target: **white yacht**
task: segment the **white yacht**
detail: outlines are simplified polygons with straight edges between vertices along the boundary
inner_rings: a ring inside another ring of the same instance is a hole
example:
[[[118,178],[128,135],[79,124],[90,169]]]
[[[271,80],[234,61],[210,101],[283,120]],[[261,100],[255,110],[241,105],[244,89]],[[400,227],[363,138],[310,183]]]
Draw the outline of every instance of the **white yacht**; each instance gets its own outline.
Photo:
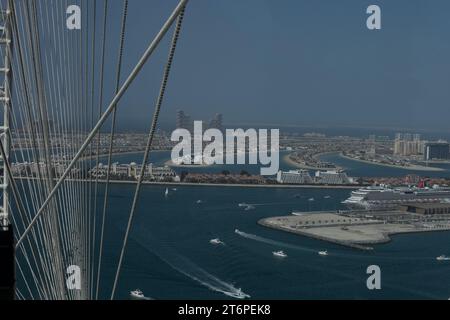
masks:
[[[436,260],[441,261],[450,261],[450,257],[444,256],[446,255],[442,255],[438,257],[437,256]]]
[[[224,245],[225,243],[219,239],[217,238],[215,239],[210,240],[210,244],[215,245]]]
[[[250,295],[247,294],[242,291],[242,289],[237,289],[236,292],[224,292],[224,294],[230,297],[237,299],[244,300],[242,299],[247,299],[251,298]]]
[[[250,204],[244,203],[240,203],[237,205],[241,208],[246,208],[243,210],[248,211],[256,209],[254,208],[256,207]]]
[[[144,300],[146,299],[142,291],[138,289],[135,290],[130,292],[130,298],[134,300]]]
[[[321,256],[328,256],[328,252],[326,251],[320,251],[317,253]]]
[[[289,256],[283,251],[276,251],[278,252],[273,252],[273,254],[275,257],[282,258],[286,258]]]

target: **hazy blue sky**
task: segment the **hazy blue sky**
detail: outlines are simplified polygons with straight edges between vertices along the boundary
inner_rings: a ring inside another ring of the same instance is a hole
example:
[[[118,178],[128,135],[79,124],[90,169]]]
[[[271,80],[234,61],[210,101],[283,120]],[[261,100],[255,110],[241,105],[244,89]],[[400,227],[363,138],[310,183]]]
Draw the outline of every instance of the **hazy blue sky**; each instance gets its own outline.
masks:
[[[182,109],[199,119],[208,119],[218,112],[223,113],[228,124],[261,123],[292,125],[338,125],[393,127],[415,127],[425,129],[447,129],[450,112],[450,1],[446,0],[369,0],[190,0],[162,117],[162,124],[174,124],[176,109]],[[121,110],[120,128],[145,128],[148,123],[157,93],[168,46],[166,40],[145,69],[124,100]],[[172,0],[130,0],[130,19],[126,50],[126,72],[128,73],[178,1]],[[371,4],[378,4],[382,10],[382,31],[369,31],[366,27],[366,8]],[[108,56],[110,63],[116,59],[119,21],[115,20],[110,26]],[[118,19],[122,1],[113,0],[112,16]],[[112,79],[115,69],[110,68],[107,78]]]

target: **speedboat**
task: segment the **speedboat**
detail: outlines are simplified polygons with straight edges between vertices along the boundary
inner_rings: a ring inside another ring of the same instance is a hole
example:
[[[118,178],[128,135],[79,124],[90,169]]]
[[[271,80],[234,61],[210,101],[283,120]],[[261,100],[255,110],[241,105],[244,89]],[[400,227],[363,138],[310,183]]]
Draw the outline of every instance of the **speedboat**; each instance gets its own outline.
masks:
[[[326,251],[320,251],[317,253],[321,256],[328,256],[328,252]]]
[[[331,199],[331,196],[325,196],[324,199]]]
[[[130,294],[130,298],[134,300],[144,300],[146,299],[142,291],[138,289],[137,290],[131,291]]]
[[[219,239],[217,238],[215,239],[210,240],[210,244],[215,245],[224,245],[225,243]]]
[[[233,298],[243,300],[243,299],[247,299],[251,298],[251,296],[243,292],[242,289],[236,289],[236,291],[234,292],[227,292],[229,291],[222,292],[226,295]]]
[[[309,202],[314,202],[316,200],[313,198],[308,199]]]
[[[256,207],[250,204],[244,203],[240,203],[237,205],[241,208],[245,208],[245,212],[246,211],[254,210],[255,208]]]
[[[283,251],[276,251],[278,252],[273,252],[273,255],[276,257],[282,258],[286,258],[288,257],[286,253]]]
[[[170,189],[166,188],[165,195],[165,197],[168,197],[169,195],[169,190]]]
[[[198,200],[197,199],[196,204],[201,204],[204,202],[202,200]]]
[[[450,257],[444,256],[446,255],[442,255],[438,257],[437,256],[436,260],[441,261],[450,261]]]

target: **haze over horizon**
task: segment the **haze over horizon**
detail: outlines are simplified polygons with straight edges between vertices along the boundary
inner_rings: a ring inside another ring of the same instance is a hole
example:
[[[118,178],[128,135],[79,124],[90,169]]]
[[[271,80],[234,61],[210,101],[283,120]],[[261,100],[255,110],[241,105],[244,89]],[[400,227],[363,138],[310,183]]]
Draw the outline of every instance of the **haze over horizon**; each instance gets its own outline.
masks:
[[[450,30],[450,22],[445,15],[450,9],[449,1],[438,0],[431,3],[417,0],[400,0],[395,2],[383,0],[370,1],[350,0],[338,1],[286,0],[281,3],[267,0],[229,1],[192,0],[188,8],[161,119],[162,126],[174,125],[176,110],[181,109],[190,114],[193,119],[208,120],[216,113],[223,113],[226,123],[270,124],[306,126],[408,128],[419,131],[447,131],[447,120],[450,116],[450,42],[447,35]],[[124,130],[143,130],[148,127],[167,54],[169,35],[124,98],[119,113],[119,129]],[[124,76],[128,74],[148,44],[176,4],[176,0],[135,0],[130,2],[130,14],[135,18],[129,21],[128,32],[140,37],[127,37]],[[382,12],[382,30],[372,32],[366,28],[366,8],[372,4],[380,5]],[[118,30],[112,28],[108,41],[118,44]],[[109,45],[109,59],[116,59],[116,47]],[[112,17],[119,19],[120,10],[113,8]],[[113,79],[115,70],[107,70],[107,79]]]

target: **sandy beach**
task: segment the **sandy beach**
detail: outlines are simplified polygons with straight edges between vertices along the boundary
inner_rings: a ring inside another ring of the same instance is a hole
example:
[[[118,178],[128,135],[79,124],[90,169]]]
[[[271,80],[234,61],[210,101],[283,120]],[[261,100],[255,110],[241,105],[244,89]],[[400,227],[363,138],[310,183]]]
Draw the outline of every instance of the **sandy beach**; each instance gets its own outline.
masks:
[[[323,168],[321,168],[304,165],[297,162],[291,159],[290,156],[293,154],[288,154],[283,157],[283,161],[289,165],[300,169],[311,170],[317,171],[322,170],[326,170]],[[322,153],[314,155],[315,158],[328,154],[333,154],[331,153]],[[336,168],[332,170],[340,170],[341,168],[336,166]]]
[[[212,165],[203,164],[201,165],[179,165],[172,162],[174,161],[170,160],[168,161],[166,161],[165,164],[166,166],[176,168],[206,168],[212,166]]]
[[[379,163],[367,160],[356,159],[345,155],[341,153],[340,154],[341,157],[352,161],[355,161],[368,164],[373,165],[388,167],[406,170],[413,171],[421,171],[436,172],[440,172],[445,171],[444,169],[440,168],[433,167],[429,167],[417,165],[412,165],[408,167],[406,167],[395,165]]]

